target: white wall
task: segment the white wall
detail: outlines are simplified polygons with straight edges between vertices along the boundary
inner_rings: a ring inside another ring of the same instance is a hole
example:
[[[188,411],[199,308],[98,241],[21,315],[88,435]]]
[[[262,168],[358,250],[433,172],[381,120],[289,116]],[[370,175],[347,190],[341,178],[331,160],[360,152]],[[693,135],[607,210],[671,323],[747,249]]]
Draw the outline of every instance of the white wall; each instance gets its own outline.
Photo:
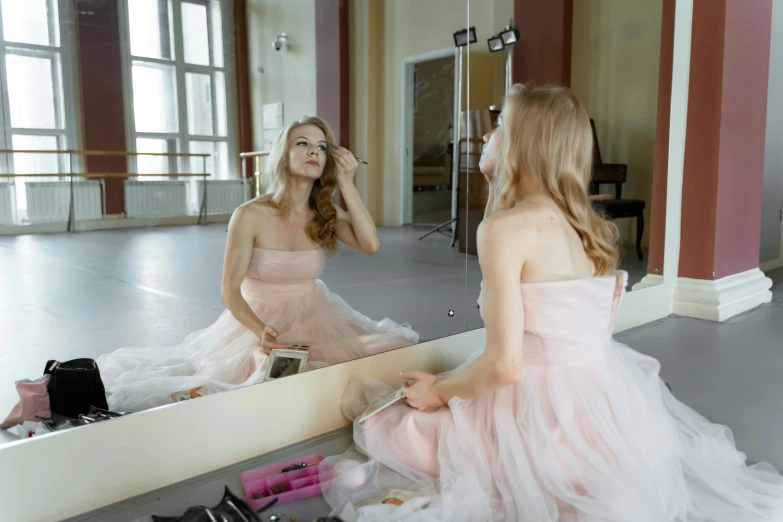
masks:
[[[782,236],[780,213],[783,208],[783,0],[773,0],[772,28],[770,58],[767,110],[765,155],[760,258],[761,263],[771,262],[775,265],[783,266]]]
[[[254,150],[267,150],[263,142],[262,106],[267,103],[284,102],[284,123],[308,116],[316,116],[315,4],[313,0],[249,0],[247,4],[249,61]],[[291,50],[274,51],[272,43],[276,36],[284,31],[290,38]],[[259,72],[259,67],[264,69],[263,73]]]

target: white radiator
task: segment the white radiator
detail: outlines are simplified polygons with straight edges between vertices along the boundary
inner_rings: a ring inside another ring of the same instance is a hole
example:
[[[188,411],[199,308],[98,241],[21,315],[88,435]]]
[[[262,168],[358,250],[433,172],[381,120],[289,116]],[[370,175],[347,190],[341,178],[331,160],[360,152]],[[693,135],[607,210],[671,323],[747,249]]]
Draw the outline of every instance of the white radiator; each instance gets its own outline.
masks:
[[[127,217],[165,217],[188,216],[187,198],[188,194],[188,181],[171,180],[163,181],[149,181],[127,180],[124,183],[124,192],[125,210]]]
[[[15,187],[13,183],[0,183],[0,225],[10,225],[14,223],[16,214],[16,198]]]
[[[237,207],[246,202],[249,198],[249,183],[241,179],[236,179],[232,180],[213,180],[207,181],[207,214],[232,214]],[[204,180],[197,180],[191,200],[192,204],[191,208],[194,213],[198,214],[200,209],[202,199],[204,192]]]
[[[34,182],[25,182],[28,219],[30,223],[55,223],[68,221],[70,205],[70,181],[52,181]],[[97,180],[86,180],[73,182],[75,221],[101,219],[102,213],[101,182]]]

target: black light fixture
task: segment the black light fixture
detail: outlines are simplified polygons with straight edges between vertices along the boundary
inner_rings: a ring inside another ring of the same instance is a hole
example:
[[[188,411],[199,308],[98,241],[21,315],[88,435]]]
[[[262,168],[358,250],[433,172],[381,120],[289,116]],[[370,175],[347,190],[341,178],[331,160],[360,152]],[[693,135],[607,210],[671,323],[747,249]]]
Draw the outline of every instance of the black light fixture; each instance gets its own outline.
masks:
[[[507,25],[505,29],[496,35],[493,36],[488,39],[488,46],[491,53],[502,51],[507,47],[516,44],[519,40],[519,32],[516,26]]]
[[[465,29],[458,31],[453,34],[455,46],[460,47],[466,46],[475,43],[477,40],[475,27],[470,27],[469,29]]]
[[[512,45],[518,42],[519,38],[519,32],[516,26],[507,25],[505,29],[499,35],[502,39],[504,46]]]
[[[488,38],[488,45],[490,53],[502,51],[505,47],[504,43],[502,39],[501,35],[496,35]]]

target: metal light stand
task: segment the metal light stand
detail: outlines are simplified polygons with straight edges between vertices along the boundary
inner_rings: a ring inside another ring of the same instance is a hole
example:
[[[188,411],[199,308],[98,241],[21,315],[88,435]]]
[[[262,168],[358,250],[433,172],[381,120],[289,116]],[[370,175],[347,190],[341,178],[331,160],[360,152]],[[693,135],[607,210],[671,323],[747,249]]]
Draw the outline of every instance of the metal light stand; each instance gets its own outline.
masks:
[[[506,45],[505,48],[505,93],[509,92],[512,86],[513,66],[513,45]]]
[[[262,163],[261,156],[254,156],[254,170],[253,177],[255,185],[254,193],[254,197],[261,197],[261,189]]]
[[[459,181],[460,151],[461,153],[460,140],[461,110],[463,75],[463,64],[464,50],[465,46],[458,46],[455,51],[455,76],[454,99],[452,160],[452,178],[451,219],[435,227],[420,237],[419,241],[435,233],[439,233],[448,236],[450,235],[452,240],[451,246],[455,246],[458,236],[458,203]],[[450,234],[443,229],[450,226],[451,228]]]
[[[203,192],[201,206],[199,214],[198,224],[207,224],[207,156],[202,156],[202,163],[203,185]]]
[[[67,231],[70,232],[74,230],[75,226],[75,212],[74,189],[73,155],[73,151],[69,150],[66,153],[68,157],[68,170],[70,194],[69,213],[67,225]]]
[[[247,166],[246,168],[247,161],[245,157],[241,155],[241,176],[243,183],[248,184],[248,179],[246,173]],[[245,189],[245,196],[247,200],[249,197],[252,193],[252,181],[250,181],[250,190]],[[247,185],[242,186],[247,188]]]

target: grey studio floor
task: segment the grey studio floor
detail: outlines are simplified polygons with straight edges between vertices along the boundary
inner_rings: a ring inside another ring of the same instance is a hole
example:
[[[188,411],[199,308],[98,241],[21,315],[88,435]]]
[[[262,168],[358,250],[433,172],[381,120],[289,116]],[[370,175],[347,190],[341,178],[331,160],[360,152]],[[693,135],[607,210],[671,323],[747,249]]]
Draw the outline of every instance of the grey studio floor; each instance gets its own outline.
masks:
[[[0,416],[7,412],[16,400],[13,380],[40,375],[46,360],[94,356],[124,346],[170,345],[179,342],[186,334],[211,324],[223,308],[219,296],[220,275],[225,238],[225,224],[0,238]],[[747,453],[749,461],[767,460],[783,470],[783,418],[779,414],[783,401],[783,283],[783,271],[772,272],[774,302],[720,324],[683,318],[671,317],[618,335],[620,341],[661,361],[663,378],[671,384],[677,397],[712,421],[731,426],[739,448]],[[447,238],[436,235],[417,241],[424,229],[416,227],[379,230],[383,248],[371,258],[346,250],[328,261],[322,279],[351,305],[372,318],[392,317],[395,321],[412,323],[425,339],[439,337],[482,326],[475,303],[481,275],[475,257],[460,255]],[[81,517],[76,520],[148,520],[148,514],[180,515],[188,505],[218,503],[225,484],[240,494],[239,472],[258,465],[308,453],[341,451],[351,442],[348,435],[340,433],[233,467]],[[295,514],[301,522],[324,514],[320,498],[276,510]],[[633,281],[638,279],[644,268],[630,266]]]

